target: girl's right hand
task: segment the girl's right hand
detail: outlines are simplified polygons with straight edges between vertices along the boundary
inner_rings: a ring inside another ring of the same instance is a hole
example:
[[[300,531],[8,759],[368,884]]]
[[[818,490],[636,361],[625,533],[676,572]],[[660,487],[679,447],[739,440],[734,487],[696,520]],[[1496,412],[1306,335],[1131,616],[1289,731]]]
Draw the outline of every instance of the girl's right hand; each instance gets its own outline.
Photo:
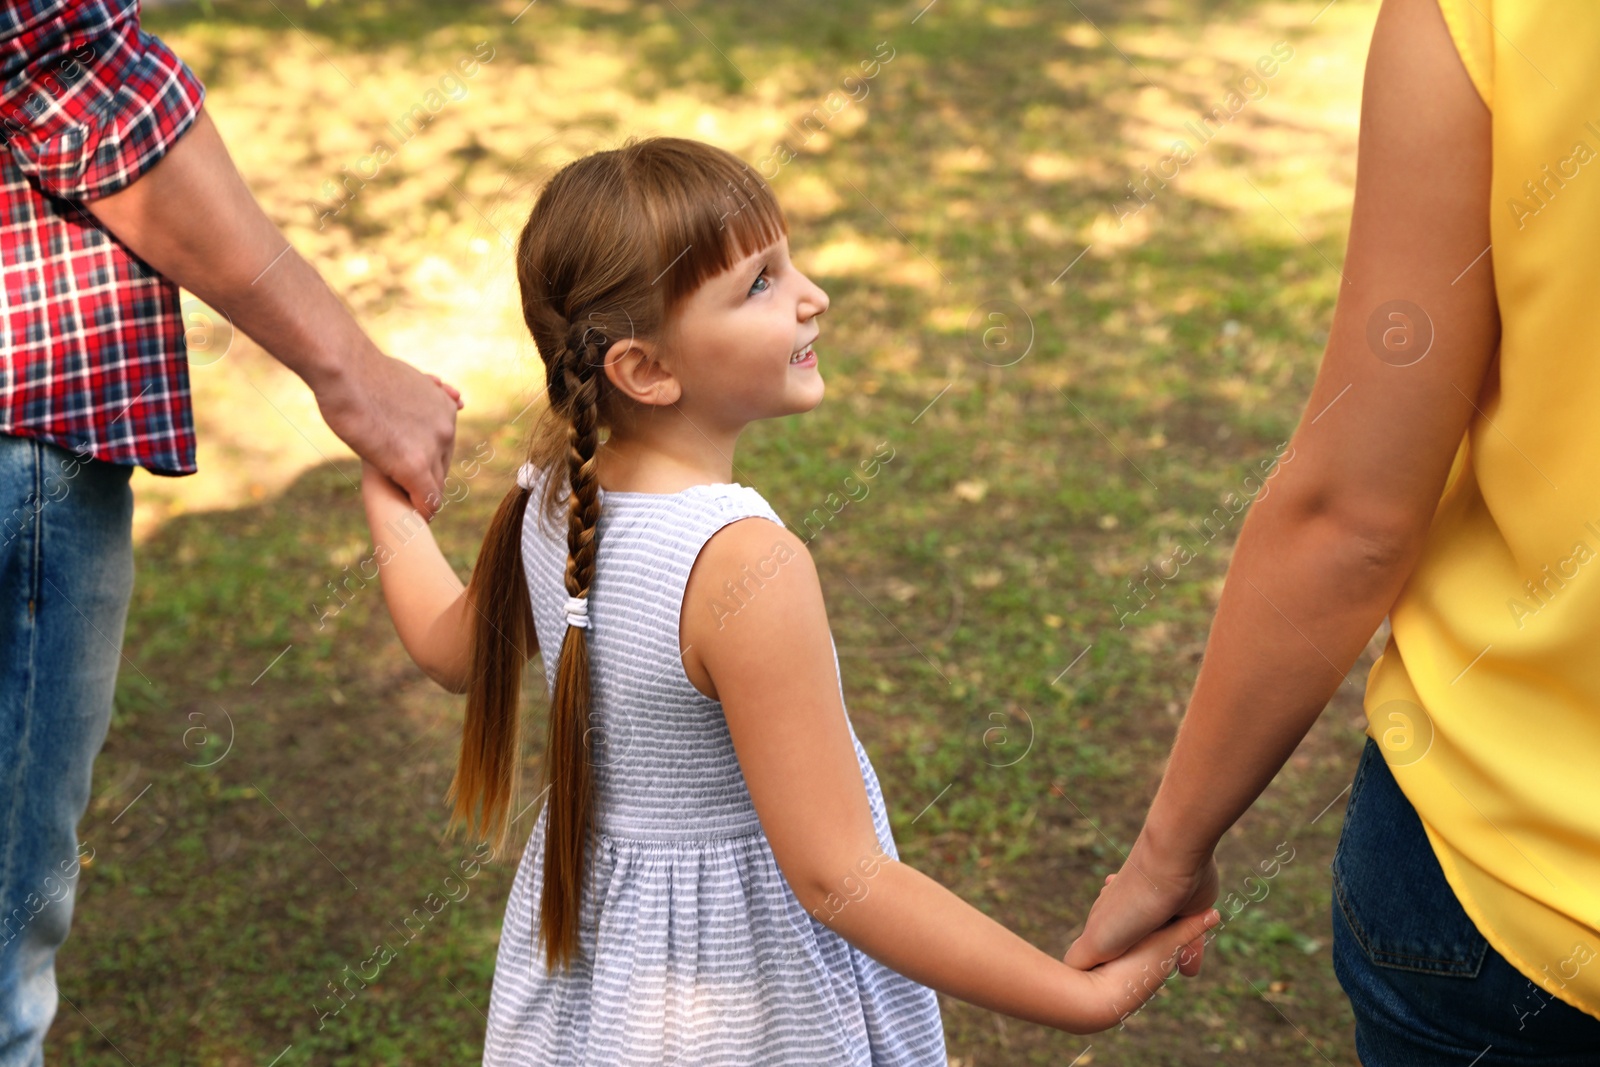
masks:
[[[458,411],[464,407],[464,403],[461,398],[459,391],[444,381],[436,375],[429,373],[428,377],[432,379],[455,403]]]
[[[386,497],[409,504],[409,499],[403,489],[386,476],[379,468],[370,461],[363,459],[361,463],[362,471],[361,488],[364,499],[372,499],[378,497]]]

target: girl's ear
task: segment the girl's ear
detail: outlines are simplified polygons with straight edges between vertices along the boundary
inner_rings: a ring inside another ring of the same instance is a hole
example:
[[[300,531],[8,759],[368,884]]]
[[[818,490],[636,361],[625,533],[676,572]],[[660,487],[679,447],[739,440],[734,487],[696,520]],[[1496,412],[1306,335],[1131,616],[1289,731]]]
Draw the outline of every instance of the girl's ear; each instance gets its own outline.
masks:
[[[611,346],[606,355],[605,372],[612,385],[621,393],[637,403],[649,406],[666,406],[677,402],[681,395],[681,384],[664,362],[659,359],[657,347],[649,341],[629,337],[620,340]]]

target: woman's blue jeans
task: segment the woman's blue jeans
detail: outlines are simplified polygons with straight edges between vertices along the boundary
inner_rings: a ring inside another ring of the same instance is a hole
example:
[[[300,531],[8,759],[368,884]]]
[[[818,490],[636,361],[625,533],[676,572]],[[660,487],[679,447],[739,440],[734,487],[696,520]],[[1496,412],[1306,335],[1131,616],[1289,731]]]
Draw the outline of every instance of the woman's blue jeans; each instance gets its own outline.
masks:
[[[43,1040],[58,1005],[53,959],[69,930],[80,862],[76,828],[88,802],[93,762],[107,731],[133,577],[131,468],[99,461],[36,439],[0,434],[0,1067],[37,1067],[43,1063]]]
[[[1364,1067],[1524,1067],[1595,1067],[1600,1064],[1600,1020],[1543,991],[1493,949],[1475,927],[1448,885],[1417,813],[1398,786],[1376,743],[1369,738],[1353,781],[1344,825],[1333,862],[1333,959],[1335,971],[1355,1011],[1357,1052]]]

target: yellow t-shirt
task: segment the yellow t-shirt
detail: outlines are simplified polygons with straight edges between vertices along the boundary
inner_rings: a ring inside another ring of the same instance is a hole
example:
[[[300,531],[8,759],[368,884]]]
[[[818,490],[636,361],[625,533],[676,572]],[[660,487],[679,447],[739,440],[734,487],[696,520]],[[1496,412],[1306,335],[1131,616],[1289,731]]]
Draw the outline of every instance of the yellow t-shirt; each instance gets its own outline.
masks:
[[[1421,818],[1449,883],[1478,929],[1511,964],[1550,993],[1600,1018],[1600,328],[1600,2],[1546,3],[1438,0],[1470,78],[1492,113],[1491,247],[1503,336],[1485,394],[1458,450],[1419,562],[1391,611],[1392,636],[1369,676],[1365,702],[1371,734]]]

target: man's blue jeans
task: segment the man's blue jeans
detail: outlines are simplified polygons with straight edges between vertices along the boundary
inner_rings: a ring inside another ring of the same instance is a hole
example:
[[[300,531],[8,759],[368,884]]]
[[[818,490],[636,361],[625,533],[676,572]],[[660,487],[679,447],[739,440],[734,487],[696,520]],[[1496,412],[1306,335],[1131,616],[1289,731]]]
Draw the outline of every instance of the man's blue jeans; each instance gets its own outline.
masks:
[[[76,828],[88,802],[93,762],[107,731],[133,577],[131,468],[102,462],[36,439],[0,434],[0,1067],[35,1067],[43,1063],[43,1040],[58,1005],[53,959],[69,930],[80,862]],[[80,855],[93,856],[87,844]]]
[[[1417,813],[1398,786],[1376,743],[1369,738],[1353,781],[1345,822],[1333,862],[1333,959],[1335,972],[1355,1011],[1357,1052],[1364,1067],[1593,1067],[1600,1062],[1600,1021],[1542,990],[1493,949],[1471,921],[1448,884]]]

